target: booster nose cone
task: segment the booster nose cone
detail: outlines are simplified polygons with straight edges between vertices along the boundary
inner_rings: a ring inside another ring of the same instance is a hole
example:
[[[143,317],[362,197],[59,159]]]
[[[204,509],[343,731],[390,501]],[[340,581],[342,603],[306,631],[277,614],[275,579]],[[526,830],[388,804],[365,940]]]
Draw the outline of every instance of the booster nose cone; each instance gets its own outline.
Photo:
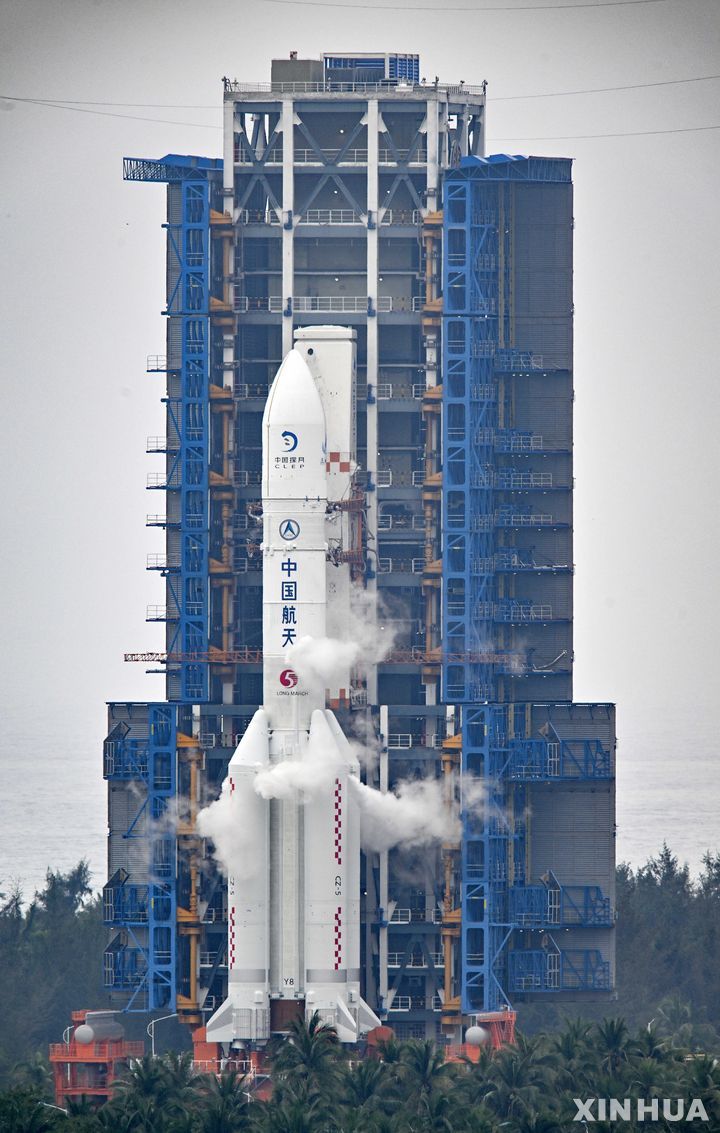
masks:
[[[294,348],[285,357],[271,386],[263,417],[263,462],[262,497],[290,498],[326,497],[326,426],[324,410],[315,381],[302,355]]]

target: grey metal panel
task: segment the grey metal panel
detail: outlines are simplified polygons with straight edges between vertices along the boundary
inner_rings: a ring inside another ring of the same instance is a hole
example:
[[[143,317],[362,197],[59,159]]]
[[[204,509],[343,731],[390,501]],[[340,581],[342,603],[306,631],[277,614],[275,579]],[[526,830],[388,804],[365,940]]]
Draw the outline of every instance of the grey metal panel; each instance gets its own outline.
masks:
[[[181,361],[183,358],[183,330],[181,326],[179,318],[168,318],[167,340],[168,346],[168,367],[171,369],[179,369]],[[169,392],[172,397],[178,397],[179,393],[179,385],[176,393],[173,393],[169,384]]]
[[[167,189],[167,220],[169,224],[180,224],[182,220],[182,185],[170,183]]]
[[[109,877],[120,867],[126,869],[135,883],[146,880],[149,866],[148,855],[149,839],[145,836],[148,829],[148,818],[146,812],[142,811],[143,794],[136,783],[110,783],[108,805],[109,843]],[[133,836],[126,836],[135,821]]]
[[[536,882],[550,869],[555,873],[559,882],[565,885],[599,885],[608,896],[614,877],[615,844],[614,839],[614,791],[611,783],[572,786],[553,783],[533,785],[530,792],[530,814],[531,877]]]

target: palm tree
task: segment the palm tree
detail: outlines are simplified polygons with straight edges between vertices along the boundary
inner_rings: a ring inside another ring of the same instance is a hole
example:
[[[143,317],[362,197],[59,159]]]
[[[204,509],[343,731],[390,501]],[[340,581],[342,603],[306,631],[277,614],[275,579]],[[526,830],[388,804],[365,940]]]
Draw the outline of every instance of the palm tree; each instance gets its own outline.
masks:
[[[520,1036],[516,1047],[503,1047],[497,1053],[491,1064],[486,1097],[487,1104],[502,1118],[513,1117],[533,1111],[542,1098],[552,1096],[551,1088],[554,1078],[554,1059],[542,1037],[529,1039]]]
[[[220,1076],[212,1075],[204,1076],[200,1086],[200,1130],[204,1133],[233,1133],[249,1126],[248,1103],[250,1096],[251,1079],[233,1069],[223,1072]]]
[[[412,1092],[426,1096],[449,1085],[449,1080],[455,1073],[453,1065],[445,1062],[444,1053],[430,1040],[414,1040],[404,1044],[400,1061],[401,1079]]]
[[[670,1053],[667,1042],[659,1038],[657,1029],[652,1022],[645,1027],[639,1030],[638,1035],[629,1043],[629,1054],[661,1062],[667,1062],[670,1057]]]
[[[335,1028],[322,1022],[319,1013],[315,1012],[308,1021],[297,1019],[291,1024],[289,1034],[271,1056],[271,1063],[274,1077],[280,1081],[296,1082],[304,1079],[310,1087],[324,1093],[336,1086],[338,1079],[339,1042]]]
[[[29,1058],[15,1063],[12,1072],[12,1081],[20,1086],[24,1086],[31,1090],[40,1098],[48,1098],[52,1096],[53,1076],[46,1058],[41,1052],[37,1051]]]
[[[596,1028],[596,1041],[601,1054],[601,1066],[611,1074],[615,1073],[627,1058],[628,1048],[628,1029],[623,1019],[616,1018],[614,1019],[604,1019]]]
[[[47,1133],[58,1128],[68,1120],[60,1111],[44,1103],[30,1090],[22,1088],[15,1088],[0,1097],[0,1128],[5,1133]]]
[[[151,1133],[164,1133],[168,1126],[169,1120],[178,1109],[178,1099],[168,1071],[167,1063],[150,1055],[146,1055],[131,1065],[114,1084],[114,1097],[109,1107],[118,1114],[118,1119],[126,1123],[124,1128]]]
[[[396,1110],[398,1103],[397,1078],[386,1064],[366,1058],[351,1067],[345,1067],[339,1087],[339,1097],[343,1106],[351,1112],[357,1113],[361,1122],[367,1123],[369,1116],[379,1113],[388,1114]]]
[[[265,1133],[322,1133],[328,1128],[329,1114],[326,1106],[318,1095],[294,1098],[288,1094],[279,1104],[272,1102],[264,1108],[262,1114],[252,1126]]]
[[[684,1072],[684,1085],[687,1097],[700,1099],[708,1111],[716,1113],[720,1112],[720,1065],[717,1059],[707,1055],[692,1058],[689,1062],[683,1064]]]
[[[167,1089],[172,1099],[174,1109],[182,1109],[187,1103],[197,1099],[203,1077],[195,1070],[192,1053],[170,1051],[163,1056],[162,1061],[165,1072]]]
[[[512,1125],[512,1133],[559,1133],[561,1127],[559,1126],[557,1117],[546,1113],[542,1113],[532,1110],[525,1114],[519,1116]]]

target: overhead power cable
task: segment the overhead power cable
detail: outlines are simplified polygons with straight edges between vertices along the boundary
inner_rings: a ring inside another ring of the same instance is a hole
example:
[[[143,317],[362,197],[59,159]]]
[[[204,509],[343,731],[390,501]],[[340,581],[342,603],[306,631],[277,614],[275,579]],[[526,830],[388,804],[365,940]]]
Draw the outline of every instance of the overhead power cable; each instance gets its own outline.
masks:
[[[495,142],[520,141],[560,141],[660,135],[708,131],[720,129],[720,125],[702,126],[621,132],[614,132],[595,134],[532,136],[499,136]],[[14,101],[56,109],[129,120],[220,131],[222,127],[208,124],[194,123],[123,114],[115,112],[96,110],[49,101],[0,95],[0,99],[7,101]]]
[[[598,93],[605,93],[629,90],[660,87],[720,79],[720,75],[711,75],[680,79],[622,85],[597,88],[588,88],[569,91],[534,93],[522,95],[490,96],[490,102],[495,103],[501,101],[528,99],[565,97]]]
[[[530,12],[546,10],[579,9],[587,9],[665,3],[669,0],[599,0],[595,3],[574,3],[560,4],[556,3],[542,4],[471,6],[452,6],[442,5],[440,10],[444,11],[474,13],[491,12]],[[439,12],[437,5],[411,5],[400,7],[396,4],[337,3],[332,0],[258,0],[262,3],[279,4],[292,7],[310,7],[331,8],[338,11],[346,9],[361,9],[365,11],[388,10],[401,14],[411,11]]]
[[[222,130],[222,126],[216,126],[208,124],[194,123],[171,120],[159,119],[145,116],[131,115],[110,111],[96,110],[75,105],[68,105],[60,102],[29,98],[16,98],[12,96],[0,95],[0,99],[56,109],[72,111],[80,113],[137,121],[206,129]]]
[[[719,75],[695,76],[679,79],[664,80],[604,87],[550,92],[539,92],[501,96],[490,95],[490,100],[494,103],[501,101],[579,96],[589,94],[662,87],[716,80],[720,79]],[[185,110],[192,109],[217,111],[220,104],[183,104],[105,101],[70,99],[37,99],[28,97],[0,95],[0,98],[13,101],[35,103],[43,105],[64,107],[71,109],[78,107],[122,107],[152,109],[156,108]],[[156,122],[161,120],[149,119]]]
[[[664,134],[675,134],[716,130],[720,129],[720,125],[708,125],[692,127],[621,132],[594,134],[551,136],[522,136],[510,137],[500,136],[493,140],[496,142],[557,141],[608,138],[648,136]]]

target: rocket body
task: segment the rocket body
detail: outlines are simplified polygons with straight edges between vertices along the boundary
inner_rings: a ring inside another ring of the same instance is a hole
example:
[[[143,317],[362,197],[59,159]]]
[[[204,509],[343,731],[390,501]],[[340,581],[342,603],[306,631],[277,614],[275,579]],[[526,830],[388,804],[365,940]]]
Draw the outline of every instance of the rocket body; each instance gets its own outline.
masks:
[[[284,359],[270,389],[262,422],[263,590],[263,707],[256,712],[230,762],[227,782],[235,817],[252,831],[254,851],[246,873],[228,879],[228,998],[207,1023],[207,1040],[232,1044],[262,1043],[303,1011],[309,1017],[315,1011],[336,1027],[341,1041],[352,1043],[380,1021],[360,998],[360,856],[359,815],[350,780],[360,772],[346,737],[327,705],[349,702],[350,674],[339,669],[329,678],[304,668],[300,676],[291,662],[293,648],[305,639],[322,640],[328,636],[328,579],[333,587],[330,606],[333,629],[349,624],[350,566],[338,549],[350,535],[342,500],[349,498],[354,470],[354,333],[344,328],[317,328],[299,332],[300,342]],[[285,778],[283,789],[263,798],[263,772],[287,761],[307,761],[325,770],[306,784],[302,774]],[[337,364],[321,376],[313,341],[322,355],[325,340],[333,346],[325,352]],[[332,414],[335,444],[347,443],[348,449],[328,449],[327,405]]]

